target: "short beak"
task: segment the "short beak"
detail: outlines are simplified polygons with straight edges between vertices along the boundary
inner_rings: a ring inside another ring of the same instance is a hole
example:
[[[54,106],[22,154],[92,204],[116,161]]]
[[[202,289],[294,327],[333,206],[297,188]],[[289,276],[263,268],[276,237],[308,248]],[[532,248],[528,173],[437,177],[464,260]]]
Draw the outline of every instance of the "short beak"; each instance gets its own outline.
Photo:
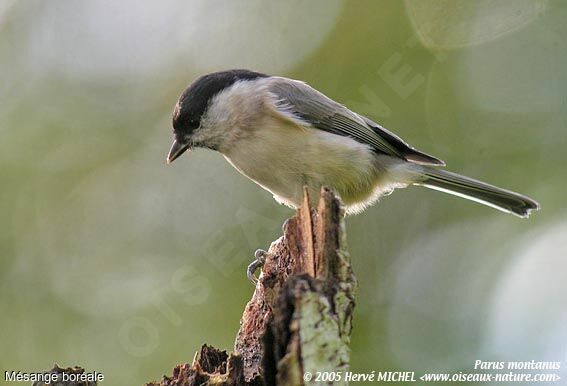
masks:
[[[167,164],[169,164],[182,155],[185,151],[189,149],[190,145],[189,143],[181,143],[176,140],[174,140],[167,157]]]

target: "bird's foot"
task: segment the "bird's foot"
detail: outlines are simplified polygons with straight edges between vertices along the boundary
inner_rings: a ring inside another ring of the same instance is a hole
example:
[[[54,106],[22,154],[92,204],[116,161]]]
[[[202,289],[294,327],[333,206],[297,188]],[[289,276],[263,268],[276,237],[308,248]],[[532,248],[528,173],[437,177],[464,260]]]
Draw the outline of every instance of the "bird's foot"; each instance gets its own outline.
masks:
[[[248,265],[247,270],[247,277],[255,286],[258,280],[255,275],[256,270],[264,265],[266,258],[267,253],[266,251],[261,249],[257,249],[254,254],[255,260],[254,260]]]

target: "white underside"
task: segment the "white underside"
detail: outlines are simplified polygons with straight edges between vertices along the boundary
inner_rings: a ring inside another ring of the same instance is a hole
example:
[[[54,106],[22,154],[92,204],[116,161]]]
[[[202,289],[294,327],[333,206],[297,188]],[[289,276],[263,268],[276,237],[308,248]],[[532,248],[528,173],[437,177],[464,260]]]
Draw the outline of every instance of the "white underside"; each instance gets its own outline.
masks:
[[[303,186],[307,186],[313,199],[317,198],[322,186],[329,187],[338,193],[346,207],[347,214],[357,213],[378,200],[380,196],[390,193],[394,188],[406,186],[415,180],[417,170],[409,162],[385,155],[379,156],[368,146],[350,138],[333,134],[314,128],[288,112],[279,108],[268,91],[262,92],[262,81],[252,82],[240,82],[218,95],[212,103],[203,124],[202,136],[196,133],[196,139],[215,144],[218,149],[237,170],[271,193],[278,202],[294,208],[301,204],[303,196]]]
[[[377,156],[369,147],[351,139],[310,128],[301,129],[291,129],[277,126],[257,132],[257,136],[241,140],[239,144],[225,153],[226,159],[239,171],[265,189],[271,192],[277,201],[296,209],[302,202],[303,186],[307,186],[311,197],[316,198],[322,186],[329,187],[338,193],[346,206],[347,214],[357,213],[378,200],[380,196],[390,193],[394,188],[407,186],[410,178],[403,171],[402,165],[406,163],[387,156]]]

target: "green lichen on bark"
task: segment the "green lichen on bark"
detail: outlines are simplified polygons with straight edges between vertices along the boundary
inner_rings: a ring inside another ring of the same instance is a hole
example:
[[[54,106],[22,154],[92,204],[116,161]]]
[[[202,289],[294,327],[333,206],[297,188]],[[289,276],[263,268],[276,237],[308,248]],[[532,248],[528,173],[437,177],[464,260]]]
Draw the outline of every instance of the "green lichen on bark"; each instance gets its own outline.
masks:
[[[297,211],[296,215],[285,222],[283,236],[271,244],[254,293],[244,311],[234,347],[235,353],[230,354],[204,345],[192,363],[175,367],[172,377],[165,377],[159,382],[147,384],[152,386],[239,385],[251,386],[262,385],[290,386],[323,384],[342,385],[345,381],[335,380],[318,383],[315,374],[323,372],[347,371],[349,367],[350,351],[350,338],[355,300],[356,281],[350,265],[350,257],[347,251],[343,210],[340,201],[330,190],[322,188],[317,208],[310,207],[311,201],[306,190],[303,204]],[[308,372],[313,373],[313,378],[303,376]]]
[[[301,301],[298,310],[299,316],[301,351],[302,355],[303,371],[315,374],[318,372],[327,372],[344,371],[348,369],[349,363],[350,351],[348,346],[341,337],[339,324],[337,319],[333,314],[328,299],[316,292],[306,293]],[[315,384],[315,377],[309,382],[304,382],[307,384]]]
[[[284,286],[280,292],[280,297],[274,309],[274,320],[271,326],[273,339],[273,348],[270,344],[267,348],[284,354],[276,355],[271,359],[279,365],[270,367],[278,372],[277,385],[313,385],[317,384],[340,385],[345,383],[338,378],[321,382],[315,374],[347,371],[349,367],[350,353],[350,337],[353,313],[355,303],[354,296],[357,284],[350,265],[350,257],[346,249],[346,239],[344,230],[344,218],[340,202],[330,191],[323,189],[317,210],[311,210],[307,207],[302,207],[298,212],[297,218],[290,222],[290,236],[287,241],[294,240],[294,245],[287,248],[288,251],[298,251],[294,259],[296,275],[287,278]],[[311,372],[312,378],[307,377],[298,383],[296,378],[288,378],[284,375],[299,373],[306,374]],[[285,358],[291,354],[301,360],[292,363]],[[289,368],[292,364],[298,366],[294,369]],[[295,352],[293,347],[300,347]]]

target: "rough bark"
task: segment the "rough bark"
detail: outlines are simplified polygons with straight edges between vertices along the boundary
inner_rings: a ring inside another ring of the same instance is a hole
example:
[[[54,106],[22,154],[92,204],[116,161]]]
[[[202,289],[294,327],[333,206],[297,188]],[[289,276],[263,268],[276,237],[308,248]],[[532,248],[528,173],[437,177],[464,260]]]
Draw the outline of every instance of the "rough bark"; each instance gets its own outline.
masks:
[[[179,365],[174,370],[172,377],[164,377],[160,383],[149,383],[148,386],[229,385],[315,385],[315,376],[309,382],[304,379],[305,372],[314,373],[326,371],[346,371],[349,364],[349,348],[356,281],[351,269],[349,256],[347,252],[342,206],[332,192],[322,188],[317,208],[311,208],[308,193],[304,192],[304,201],[294,217],[287,220],[283,228],[283,235],[270,246],[256,289],[243,314],[233,353],[229,354],[204,345],[196,355],[192,364]]]
[[[32,386],[97,386],[97,381],[80,380],[83,378],[77,378],[77,380],[63,380],[62,378],[64,373],[68,375],[73,379],[73,375],[81,376],[85,374],[85,370],[81,367],[78,366],[65,368],[60,367],[57,363],[51,370],[44,372],[44,374],[50,374],[51,380],[45,383],[41,381],[34,382]]]

